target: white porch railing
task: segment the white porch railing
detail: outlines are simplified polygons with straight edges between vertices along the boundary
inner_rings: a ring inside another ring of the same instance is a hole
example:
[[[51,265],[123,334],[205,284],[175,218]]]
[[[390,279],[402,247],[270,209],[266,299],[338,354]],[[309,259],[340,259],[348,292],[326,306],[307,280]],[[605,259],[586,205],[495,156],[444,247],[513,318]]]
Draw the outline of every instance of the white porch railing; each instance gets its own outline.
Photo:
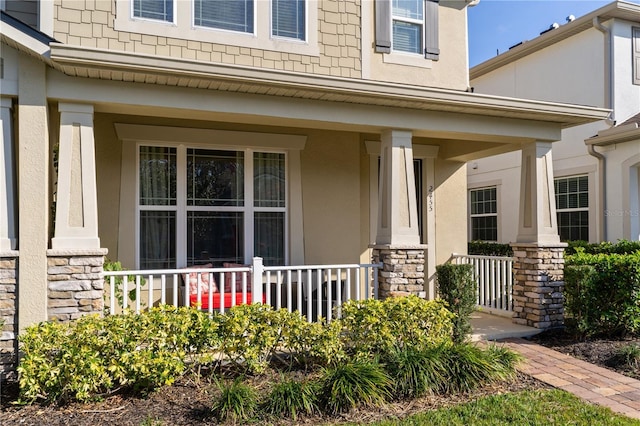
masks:
[[[224,313],[226,309],[236,305],[259,302],[292,311],[299,311],[311,322],[321,316],[330,321],[334,314],[334,307],[339,316],[339,308],[346,300],[359,300],[378,297],[378,270],[383,264],[357,264],[278,266],[263,266],[261,258],[254,258],[251,265],[231,268],[199,268],[195,267],[175,269],[149,270],[105,271],[105,304],[110,315],[130,308],[137,313],[154,305],[169,304],[180,306],[199,306],[210,313],[217,311]]]
[[[513,286],[513,263],[514,259],[511,257],[505,257],[474,255],[462,255],[453,253],[452,258],[452,262],[456,264],[469,264],[473,265],[474,271],[474,275],[478,288],[478,306],[485,309],[494,310],[498,313],[511,314],[513,311],[513,300],[512,296]]]

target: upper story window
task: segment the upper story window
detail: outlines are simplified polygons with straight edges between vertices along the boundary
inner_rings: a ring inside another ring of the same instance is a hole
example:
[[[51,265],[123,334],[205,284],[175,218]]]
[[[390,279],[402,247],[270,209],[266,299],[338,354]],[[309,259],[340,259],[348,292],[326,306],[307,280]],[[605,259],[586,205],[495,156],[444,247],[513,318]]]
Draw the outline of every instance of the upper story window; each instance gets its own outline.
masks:
[[[173,0],[133,0],[133,17],[140,18],[150,19],[168,22],[173,22]]]
[[[421,54],[423,50],[424,0],[393,0],[392,8],[393,50]]]
[[[186,40],[205,42],[306,55],[319,56],[320,52],[318,41],[318,0],[117,0],[114,30]]]
[[[272,9],[271,13],[272,27],[272,36],[304,40],[306,39],[305,31],[306,15],[306,0],[271,0]]]
[[[253,0],[194,0],[194,25],[220,29],[248,33],[254,33],[254,4]]]

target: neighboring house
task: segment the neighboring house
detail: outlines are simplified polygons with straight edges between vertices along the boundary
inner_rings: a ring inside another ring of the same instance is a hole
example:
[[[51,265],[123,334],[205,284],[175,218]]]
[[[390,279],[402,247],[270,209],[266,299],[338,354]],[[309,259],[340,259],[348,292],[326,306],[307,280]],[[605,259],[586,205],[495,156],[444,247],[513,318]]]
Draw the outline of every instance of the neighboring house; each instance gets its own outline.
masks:
[[[31,26],[12,17],[17,2],[5,0],[1,31],[3,72],[0,82],[2,138],[0,186],[0,280],[0,311],[7,322],[3,339],[13,345],[14,333],[35,322],[55,318],[65,320],[102,308],[102,261],[105,254],[130,269],[177,268],[206,263],[247,263],[256,255],[270,264],[370,263],[372,257],[395,266],[380,273],[381,291],[408,290],[434,297],[433,277],[435,265],[447,261],[453,252],[466,252],[466,163],[496,152],[524,150],[529,158],[546,158],[563,128],[605,118],[609,111],[597,108],[486,96],[469,93],[465,1],[249,0],[231,2],[199,0],[64,0],[29,2]],[[556,231],[543,214],[523,213],[522,243],[556,242]],[[528,184],[542,177],[542,169],[532,164],[522,205],[535,207],[550,188]],[[407,253],[413,257],[410,274],[402,275]]]
[[[471,86],[479,93],[604,107],[613,110],[609,119],[562,130],[561,141],[553,145],[553,167],[558,227],[562,240],[615,241],[619,239],[640,240],[640,130],[637,125],[640,120],[640,5],[624,2],[614,2],[597,10],[513,47],[508,51],[470,69]],[[519,197],[520,156],[516,152],[470,162],[468,166],[469,204],[469,239],[509,242],[516,239],[517,219],[512,210]]]

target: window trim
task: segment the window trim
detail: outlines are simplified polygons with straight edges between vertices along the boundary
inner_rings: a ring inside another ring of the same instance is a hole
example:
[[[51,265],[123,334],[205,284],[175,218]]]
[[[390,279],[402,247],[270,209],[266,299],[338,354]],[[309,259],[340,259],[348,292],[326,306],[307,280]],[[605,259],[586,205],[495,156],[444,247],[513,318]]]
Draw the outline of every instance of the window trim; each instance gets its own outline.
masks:
[[[208,129],[114,123],[117,136],[122,142],[122,164],[120,172],[121,182],[129,182],[135,178],[136,185],[120,185],[119,236],[118,258],[128,267],[136,269],[139,265],[139,213],[134,219],[131,213],[136,210],[139,201],[138,178],[139,144],[159,146],[163,144],[192,146],[197,148],[214,149],[250,149],[263,152],[284,152],[286,157],[286,201],[287,205],[285,247],[288,264],[304,264],[304,227],[302,198],[300,152],[305,148],[307,136],[299,135],[234,131]],[[177,247],[178,249],[186,251],[186,247]]]
[[[496,217],[496,240],[480,240],[478,241],[496,242],[500,242],[501,233],[500,224],[500,190],[499,192],[500,184],[496,183],[494,184],[485,183],[476,185],[472,187],[468,187],[467,195],[468,209],[468,237],[469,241],[473,241],[473,218],[478,217]],[[486,190],[487,189],[495,189],[496,193],[496,212],[494,213],[472,214],[471,193],[474,191]]]
[[[593,201],[593,192],[591,182],[592,180],[590,172],[576,172],[572,173],[558,174],[554,175],[554,201],[556,205],[556,218],[558,229],[558,235],[560,235],[560,224],[558,215],[561,213],[587,212],[587,223],[588,231],[587,229],[588,236],[587,241],[593,241],[593,215],[592,211]],[[583,177],[587,179],[587,197],[588,207],[567,208],[563,209],[558,208],[557,201],[558,194],[555,190],[557,180],[563,179],[580,178]]]
[[[194,27],[193,0],[174,0],[174,23],[137,18],[132,19],[132,12],[133,0],[118,0],[116,4],[116,16],[114,22],[114,29],[118,31],[149,35],[167,38],[218,44],[319,57],[320,53],[318,36],[319,0],[306,0],[305,10],[306,16],[306,41],[289,38],[271,36],[271,1],[254,0],[254,33],[245,33],[206,27]]]
[[[256,3],[261,0],[252,0],[253,8],[253,31],[251,32],[238,31],[220,28],[212,27],[201,25],[196,25],[195,20],[195,0],[188,0],[192,7],[190,15],[191,23],[191,28],[197,31],[210,31],[221,32],[226,33],[230,35],[236,34],[240,35],[257,36],[258,18],[256,14],[258,7],[257,9]]]
[[[134,6],[135,0],[130,0],[130,13],[129,15],[131,20],[136,21],[149,22],[163,24],[175,24],[176,20],[176,15],[177,7],[176,3],[181,0],[171,0],[171,3],[173,11],[172,15],[174,16],[172,21],[157,19],[150,18],[140,17],[135,16],[134,12]]]

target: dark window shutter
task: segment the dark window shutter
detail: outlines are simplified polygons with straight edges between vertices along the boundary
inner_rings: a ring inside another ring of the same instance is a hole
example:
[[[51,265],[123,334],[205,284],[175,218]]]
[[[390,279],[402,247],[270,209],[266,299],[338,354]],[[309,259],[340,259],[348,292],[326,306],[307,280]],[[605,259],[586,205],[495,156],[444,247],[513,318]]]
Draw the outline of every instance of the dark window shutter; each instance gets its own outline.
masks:
[[[640,27],[632,27],[633,49],[633,84],[640,85]]]
[[[439,18],[439,0],[427,0],[425,6],[425,59],[438,60],[440,51],[439,48],[439,28],[438,24]]]
[[[381,53],[390,53],[391,49],[391,0],[375,0],[375,51]]]

